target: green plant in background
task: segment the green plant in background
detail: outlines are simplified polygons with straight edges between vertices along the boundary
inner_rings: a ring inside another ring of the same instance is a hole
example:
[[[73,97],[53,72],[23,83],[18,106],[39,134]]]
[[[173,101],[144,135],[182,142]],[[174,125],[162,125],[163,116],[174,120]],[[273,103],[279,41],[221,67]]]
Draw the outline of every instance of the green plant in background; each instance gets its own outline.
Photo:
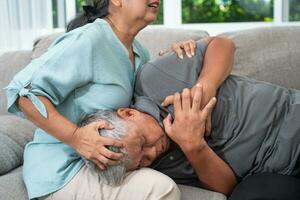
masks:
[[[273,16],[274,0],[182,0],[182,11],[183,23],[202,23],[225,22],[237,22],[260,21],[273,21]],[[290,21],[300,21],[300,0],[290,0]],[[163,0],[162,0],[157,19],[153,24],[163,24]],[[82,5],[85,5],[86,0],[76,0],[76,7],[77,13],[82,11]]]
[[[298,0],[290,0],[290,16],[289,20],[292,21],[300,21],[300,1]]]
[[[259,21],[273,21],[273,0],[182,0],[182,9],[183,23],[198,23],[205,22],[203,23],[218,22],[236,22]]]

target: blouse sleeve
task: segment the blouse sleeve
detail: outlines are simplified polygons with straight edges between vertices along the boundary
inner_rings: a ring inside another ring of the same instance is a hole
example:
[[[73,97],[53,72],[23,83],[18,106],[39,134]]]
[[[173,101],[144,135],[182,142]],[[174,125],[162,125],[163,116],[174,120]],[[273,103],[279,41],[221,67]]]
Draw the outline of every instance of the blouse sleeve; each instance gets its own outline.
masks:
[[[15,103],[19,96],[27,97],[33,104],[43,117],[47,118],[47,111],[44,105],[36,96],[43,96],[47,98],[56,106],[63,102],[70,93],[75,89],[86,84],[91,80],[93,68],[92,47],[91,43],[88,37],[82,33],[80,34],[69,35],[67,34],[57,39],[45,54],[39,58],[33,61],[15,76],[8,86],[5,88],[7,97],[7,108],[9,112],[25,117]]]

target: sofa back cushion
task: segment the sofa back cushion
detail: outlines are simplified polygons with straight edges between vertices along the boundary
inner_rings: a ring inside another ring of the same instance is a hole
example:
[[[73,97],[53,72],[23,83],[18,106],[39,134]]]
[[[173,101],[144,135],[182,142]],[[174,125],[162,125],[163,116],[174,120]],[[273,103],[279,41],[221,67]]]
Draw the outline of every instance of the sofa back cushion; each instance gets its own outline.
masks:
[[[0,58],[0,115],[8,112],[6,110],[7,105],[6,100],[6,96],[5,91],[2,89],[8,85],[8,84],[12,79],[14,75],[30,62],[31,58],[31,51],[14,51],[16,52],[11,52],[3,54]]]
[[[256,79],[270,82],[292,88],[300,89],[300,26],[284,26],[280,27],[269,27],[226,33],[220,35],[225,36],[232,39],[235,43],[237,47],[235,57],[234,68],[233,73],[241,75],[245,75]]]
[[[174,42],[179,41],[191,39],[198,40],[209,35],[207,32],[199,30],[184,30],[180,29],[162,28],[151,27],[143,30],[137,35],[137,40],[139,41],[149,50],[151,58],[153,59],[157,57],[160,50],[164,50],[169,49]],[[53,41],[63,33],[54,34],[42,37],[36,40],[33,50],[32,57],[33,59],[38,57],[47,51],[48,48]]]

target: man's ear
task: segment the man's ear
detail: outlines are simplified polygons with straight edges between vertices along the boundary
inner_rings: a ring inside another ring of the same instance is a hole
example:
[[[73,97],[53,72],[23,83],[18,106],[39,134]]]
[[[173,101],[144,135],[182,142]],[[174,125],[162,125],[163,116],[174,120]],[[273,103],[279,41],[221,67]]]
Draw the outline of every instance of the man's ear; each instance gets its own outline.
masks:
[[[134,109],[128,108],[120,108],[117,110],[117,114],[120,118],[125,119],[130,119],[134,118],[137,115],[138,111]]]

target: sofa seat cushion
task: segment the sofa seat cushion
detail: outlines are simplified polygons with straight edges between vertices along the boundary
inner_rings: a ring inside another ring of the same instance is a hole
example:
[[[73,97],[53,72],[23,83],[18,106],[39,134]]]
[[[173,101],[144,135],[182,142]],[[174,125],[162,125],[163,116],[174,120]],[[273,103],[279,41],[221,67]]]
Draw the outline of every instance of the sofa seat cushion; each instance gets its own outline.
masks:
[[[0,199],[7,200],[28,200],[28,197],[27,193],[22,177],[22,167],[20,167],[15,170],[7,174],[0,177]]]
[[[179,188],[181,192],[181,200],[202,200],[226,200],[226,196],[220,193],[214,192],[207,190],[190,186],[180,185],[178,185]]]
[[[9,115],[0,115],[0,161],[1,159],[0,166],[0,175],[5,174],[15,168],[19,166],[23,163],[23,154],[24,148],[27,143],[32,140],[33,134],[35,127],[32,123],[27,120],[8,114]]]

